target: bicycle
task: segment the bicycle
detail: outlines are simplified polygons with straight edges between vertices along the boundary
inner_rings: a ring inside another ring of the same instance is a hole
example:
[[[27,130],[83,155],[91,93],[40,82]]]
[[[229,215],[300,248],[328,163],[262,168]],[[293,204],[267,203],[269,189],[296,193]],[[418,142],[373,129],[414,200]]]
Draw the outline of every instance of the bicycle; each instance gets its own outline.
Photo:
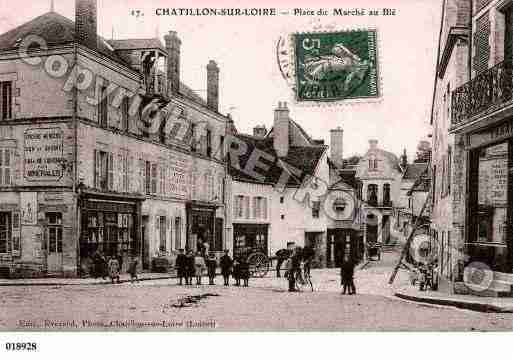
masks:
[[[312,292],[314,291],[310,273],[305,266],[305,262],[301,262],[300,267],[296,272],[295,275],[295,282],[296,290],[301,291],[305,290],[309,288]]]

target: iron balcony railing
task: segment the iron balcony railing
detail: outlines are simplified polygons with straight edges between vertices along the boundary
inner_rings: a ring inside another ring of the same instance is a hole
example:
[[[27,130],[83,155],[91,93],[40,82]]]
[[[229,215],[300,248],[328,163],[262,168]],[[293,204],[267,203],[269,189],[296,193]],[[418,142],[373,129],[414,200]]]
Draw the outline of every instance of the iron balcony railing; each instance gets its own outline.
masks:
[[[487,110],[491,109],[495,110],[499,109],[512,99],[513,75],[513,67],[511,61],[503,61],[478,75],[473,79],[452,92],[451,111],[451,127],[455,127],[460,126],[468,122],[477,115]]]

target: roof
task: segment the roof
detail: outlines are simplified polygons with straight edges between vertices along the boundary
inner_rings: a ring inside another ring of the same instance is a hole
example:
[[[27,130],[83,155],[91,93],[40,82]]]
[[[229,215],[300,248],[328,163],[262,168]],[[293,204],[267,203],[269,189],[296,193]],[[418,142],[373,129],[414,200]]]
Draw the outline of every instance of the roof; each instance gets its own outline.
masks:
[[[29,35],[36,35],[42,37],[49,46],[60,45],[73,43],[75,38],[75,22],[55,12],[48,12],[33,19],[5,33],[0,35],[0,49],[6,49],[15,48],[19,46],[20,41]],[[111,48],[104,38],[98,35],[97,48],[98,52],[122,64],[127,65],[125,61],[120,58]]]
[[[319,145],[316,141],[311,138],[307,133],[298,123],[291,119],[289,119],[289,141],[293,142],[294,132],[299,133],[309,145]],[[273,138],[274,136],[274,127],[272,127],[268,133],[267,132],[266,138]]]
[[[148,39],[129,39],[107,40],[107,42],[116,50],[125,50],[146,49],[159,49],[166,52],[166,50],[159,38],[150,38]]]
[[[411,176],[416,172],[416,176],[408,179],[415,179],[415,181],[407,193],[408,196],[412,195],[413,192],[429,192],[431,187],[431,182],[430,167],[427,162],[424,163],[419,163],[409,164],[407,170],[405,176],[411,167]]]
[[[403,179],[408,180],[415,180],[419,178],[426,170],[428,166],[428,165],[427,161],[423,163],[415,163],[407,164],[406,169],[403,176]]]
[[[302,171],[297,177],[290,176],[286,186],[296,187],[301,184],[307,174],[313,175],[320,159],[327,149],[326,145],[310,146],[290,146],[287,157],[279,159],[273,147],[273,139],[268,137],[264,138],[258,138],[250,135],[242,134],[236,134],[236,137],[247,144],[247,150],[245,154],[239,157],[240,168],[244,168],[250,156],[254,149],[260,150],[272,156],[274,162],[269,162],[264,158],[260,158],[259,162],[266,163],[269,167],[268,171],[256,167],[255,171],[263,175],[262,179],[256,178],[232,166],[230,160],[228,161],[230,174],[234,180],[245,182],[253,182],[267,184],[277,184],[280,178],[287,165]],[[285,167],[280,161],[285,162]]]

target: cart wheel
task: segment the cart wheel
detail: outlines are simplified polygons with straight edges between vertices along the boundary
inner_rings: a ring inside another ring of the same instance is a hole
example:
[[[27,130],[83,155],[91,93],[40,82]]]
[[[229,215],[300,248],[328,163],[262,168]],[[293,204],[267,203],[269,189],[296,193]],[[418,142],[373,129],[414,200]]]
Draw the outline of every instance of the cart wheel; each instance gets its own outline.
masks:
[[[252,277],[265,277],[269,270],[269,261],[266,255],[262,253],[253,253],[248,257],[248,261],[250,268],[250,272]]]

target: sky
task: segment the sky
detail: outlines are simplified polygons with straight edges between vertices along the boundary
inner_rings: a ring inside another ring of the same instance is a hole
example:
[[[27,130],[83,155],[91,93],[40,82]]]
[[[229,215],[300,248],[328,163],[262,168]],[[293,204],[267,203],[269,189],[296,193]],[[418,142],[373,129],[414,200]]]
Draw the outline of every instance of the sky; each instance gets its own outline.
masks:
[[[100,34],[109,40],[114,32],[114,39],[155,37],[157,33],[162,40],[165,33],[174,29],[182,40],[181,55],[181,80],[203,97],[206,96],[206,65],[212,58],[220,66],[220,113],[231,113],[239,132],[251,133],[254,126],[264,124],[269,130],[272,126],[274,109],[279,101],[286,101],[290,109],[290,116],[314,138],[323,139],[329,144],[329,130],[338,126],[344,128],[344,155],[363,154],[368,148],[368,139],[377,139],[380,147],[398,155],[406,148],[411,161],[419,140],[426,139],[431,130],[429,123],[441,12],[441,1],[431,0],[296,0],[261,0],[257,1],[225,0],[212,1],[158,0],[98,0],[98,29]],[[282,78],[277,63],[275,49],[278,39],[291,33],[309,31],[319,26],[323,29],[348,30],[362,28],[376,28],[378,32],[378,58],[382,96],[378,102],[357,104],[345,102],[329,106],[325,105],[315,106],[294,103],[294,95],[288,83]],[[194,8],[213,7],[241,8],[257,8],[275,7],[292,11],[296,8],[318,10],[322,7],[332,13],[333,8],[354,9],[381,9],[385,7],[395,9],[396,16],[304,16],[282,15],[274,17],[229,17],[155,16],[155,8]],[[0,34],[48,11],[52,0],[0,0],[0,8],[11,10],[0,13]],[[54,0],[55,11],[71,19],[74,17],[74,0]],[[131,16],[131,10],[141,10],[144,16]]]

